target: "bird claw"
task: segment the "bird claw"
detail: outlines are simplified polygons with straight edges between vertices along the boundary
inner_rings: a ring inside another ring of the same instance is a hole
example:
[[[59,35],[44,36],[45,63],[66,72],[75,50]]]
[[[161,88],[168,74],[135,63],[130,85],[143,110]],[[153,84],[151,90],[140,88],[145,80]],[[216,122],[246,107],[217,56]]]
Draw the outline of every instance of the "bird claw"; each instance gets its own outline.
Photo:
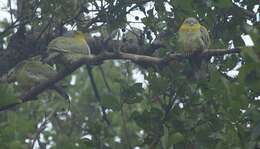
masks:
[[[190,57],[190,56],[194,55],[194,52],[190,51],[188,52],[184,52],[184,54],[186,57]]]

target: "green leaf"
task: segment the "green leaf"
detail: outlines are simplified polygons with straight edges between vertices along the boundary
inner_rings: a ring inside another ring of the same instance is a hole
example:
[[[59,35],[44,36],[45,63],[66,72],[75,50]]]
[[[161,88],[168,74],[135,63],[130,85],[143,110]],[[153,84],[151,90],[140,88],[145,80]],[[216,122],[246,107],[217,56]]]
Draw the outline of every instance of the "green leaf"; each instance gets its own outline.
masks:
[[[79,143],[79,147],[82,148],[91,148],[89,147],[94,148],[95,147],[93,143],[90,139],[86,138],[81,139],[78,143]]]
[[[16,140],[13,141],[7,146],[11,149],[25,149],[28,147],[24,146],[26,145],[21,142]]]
[[[216,6],[218,6],[220,8],[228,8],[232,6],[232,0],[218,0],[215,2]]]
[[[161,120],[162,116],[162,112],[158,109],[156,108],[152,108],[150,111],[146,110],[145,111],[141,113],[136,111],[132,113],[131,118],[134,119],[137,125],[145,130],[150,132],[153,133],[158,133],[158,135],[164,133],[160,130],[162,129],[162,124]]]
[[[8,104],[15,103],[20,101],[17,97],[15,92],[12,86],[8,84],[0,84],[0,106],[6,105]]]
[[[106,96],[102,97],[101,104],[102,105],[107,108],[112,109],[116,111],[120,110],[120,103],[118,97],[114,96],[116,95],[107,94]]]
[[[187,1],[179,0],[173,0],[175,1],[171,1],[171,4],[175,6],[177,8],[182,9],[186,11],[191,11],[192,9],[192,0],[185,0]]]
[[[169,143],[174,144],[172,145],[177,144],[182,142],[186,139],[185,138],[181,133],[177,132],[178,133],[175,133],[169,136]]]
[[[256,140],[256,139],[260,139],[260,121],[258,121],[251,131],[251,139]]]
[[[245,88],[251,89],[253,91],[259,92],[260,88],[259,84],[260,82],[260,65],[255,63],[252,63],[248,62],[250,63],[245,62],[245,63],[241,68],[239,73],[238,78],[241,84],[245,86]]]
[[[163,92],[167,89],[170,82],[168,79],[157,75],[155,72],[151,72],[144,78],[149,81],[149,88],[155,96],[156,95],[161,94]]]
[[[140,102],[142,99],[143,101],[143,95],[142,95],[144,91],[144,89],[142,87],[142,83],[136,83],[132,85],[132,86],[124,88],[123,89],[122,93],[121,93],[123,101],[128,104],[132,104]]]
[[[257,53],[251,48],[242,48],[241,54],[245,59],[247,63],[252,62],[252,61],[256,63],[259,63],[260,61],[258,57],[257,58]]]

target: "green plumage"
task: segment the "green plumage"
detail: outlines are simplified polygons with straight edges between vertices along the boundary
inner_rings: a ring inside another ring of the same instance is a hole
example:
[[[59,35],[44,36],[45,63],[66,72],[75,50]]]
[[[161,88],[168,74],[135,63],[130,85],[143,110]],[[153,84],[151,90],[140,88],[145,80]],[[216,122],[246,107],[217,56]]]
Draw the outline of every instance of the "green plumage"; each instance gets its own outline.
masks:
[[[52,77],[56,75],[56,72],[48,65],[41,62],[37,60],[25,60],[17,65],[8,76],[8,80],[9,82],[16,81],[20,84],[18,85],[25,90],[27,90],[39,83],[43,81],[45,81]]]
[[[11,83],[12,82],[18,82],[17,89],[21,91],[22,92],[26,92],[40,83],[48,80],[49,79],[54,77],[57,73],[52,67],[47,64],[43,63],[36,57],[35,57],[28,60],[23,61],[20,63],[7,74],[7,82]],[[49,88],[56,90],[62,97],[68,99],[68,95],[66,93],[62,88],[55,84]]]
[[[44,60],[48,62],[53,60],[54,62],[61,63],[64,65],[71,63],[90,54],[90,49],[86,41],[85,37],[83,33],[78,31],[76,31],[74,32],[68,36],[61,36],[54,39],[49,43],[47,53],[48,51],[48,57]]]
[[[204,51],[202,50],[208,49],[210,42],[210,40],[208,32],[206,28],[199,23],[197,19],[193,18],[187,18],[181,26],[178,32],[178,47],[182,50],[188,55],[190,55],[190,61],[193,71],[194,72],[190,75],[196,79],[206,78],[204,77],[208,75],[207,74],[205,67],[207,68],[207,64],[203,63],[207,62],[197,55]]]
[[[210,41],[208,32],[206,28],[198,23],[198,22],[194,20],[194,24],[186,24],[182,25],[178,33],[178,44],[181,49],[187,52],[191,52],[200,51],[200,52],[209,47]],[[188,21],[187,23],[189,23]]]

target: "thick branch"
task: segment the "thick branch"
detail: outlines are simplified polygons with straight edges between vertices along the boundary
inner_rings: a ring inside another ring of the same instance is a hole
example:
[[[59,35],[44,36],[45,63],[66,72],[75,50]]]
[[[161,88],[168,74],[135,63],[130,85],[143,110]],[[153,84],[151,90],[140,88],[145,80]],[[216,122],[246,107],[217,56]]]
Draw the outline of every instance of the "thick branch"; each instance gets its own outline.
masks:
[[[61,80],[70,74],[83,65],[88,64],[95,64],[101,62],[99,61],[112,60],[130,60],[134,62],[142,62],[147,63],[153,65],[162,64],[166,64],[170,61],[175,60],[179,61],[190,57],[185,54],[181,53],[177,53],[171,54],[168,56],[164,58],[154,57],[150,56],[140,55],[133,54],[120,52],[121,53],[113,53],[107,52],[96,56],[91,55],[81,59],[73,63],[66,69],[58,73],[55,77],[51,78],[47,81],[37,85],[30,90],[24,94],[20,96],[20,98],[22,102],[16,103],[10,105],[2,106],[0,109],[0,111],[3,111],[13,107],[24,102],[26,102],[35,99],[35,97],[46,89],[50,86]],[[203,57],[214,56],[220,56],[226,54],[239,53],[241,49],[233,49],[229,50],[223,49],[208,49],[210,50],[206,50],[199,56]]]
[[[208,49],[203,51],[205,52],[203,52],[198,56],[202,57],[206,58],[205,57],[217,56],[221,56],[227,54],[241,53],[240,52],[241,50],[239,48],[235,48],[230,50],[224,49]],[[177,53],[173,54],[170,54],[168,60],[175,60],[182,59],[190,57],[191,56],[181,53]]]

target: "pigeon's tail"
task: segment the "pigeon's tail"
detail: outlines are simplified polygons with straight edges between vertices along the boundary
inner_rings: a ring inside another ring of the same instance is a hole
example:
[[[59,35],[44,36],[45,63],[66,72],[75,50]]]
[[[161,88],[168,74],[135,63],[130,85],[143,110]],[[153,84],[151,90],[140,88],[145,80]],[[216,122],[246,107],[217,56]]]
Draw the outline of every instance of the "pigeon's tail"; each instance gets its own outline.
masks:
[[[192,73],[191,75],[193,76],[190,76],[196,80],[203,80],[208,79],[209,75],[208,77],[208,66],[207,61],[203,59],[200,57],[193,56],[190,58],[190,62],[192,69]]]

